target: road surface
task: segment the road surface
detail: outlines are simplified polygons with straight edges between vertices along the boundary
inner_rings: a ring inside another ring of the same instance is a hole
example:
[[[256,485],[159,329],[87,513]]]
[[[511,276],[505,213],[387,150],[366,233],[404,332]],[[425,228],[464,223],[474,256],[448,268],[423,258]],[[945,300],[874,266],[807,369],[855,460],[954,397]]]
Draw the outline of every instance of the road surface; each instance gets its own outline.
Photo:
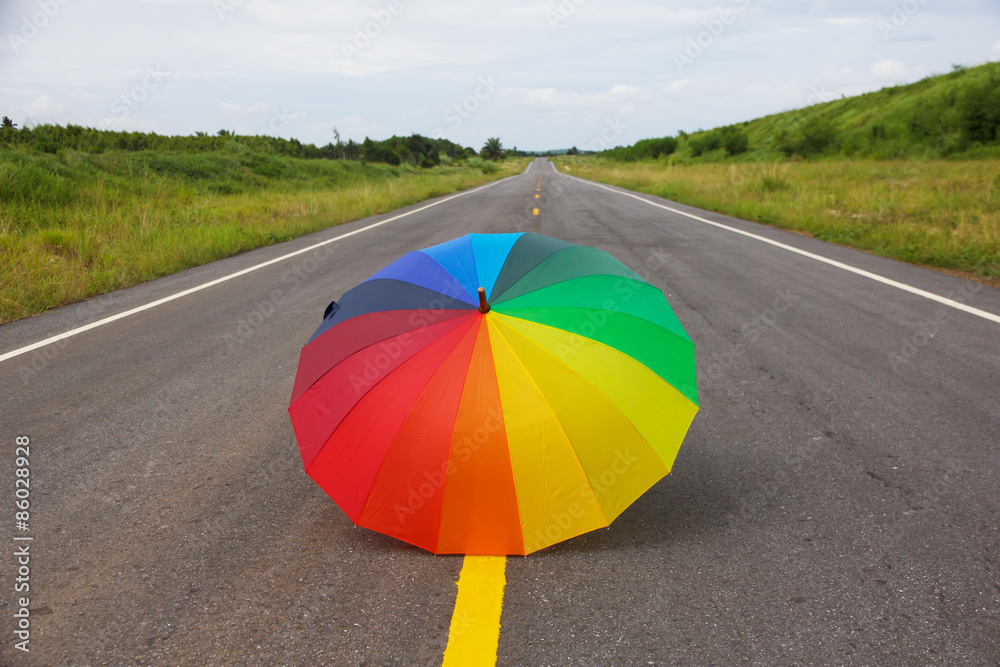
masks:
[[[497,665],[999,664],[1000,656],[1000,323],[731,230],[741,230],[999,315],[1000,291],[941,274],[643,195],[645,199],[728,226],[722,228],[556,172],[540,159],[526,173],[0,362],[3,525],[2,664],[21,665],[437,665],[446,646],[462,557],[437,557],[354,525],[303,472],[286,410],[300,348],[318,324],[327,303],[405,252],[471,232],[534,231],[607,250],[661,288],[697,346],[701,408],[671,473],[607,528],[508,563]],[[0,327],[0,355],[393,217],[399,213],[358,221]],[[30,544],[30,654],[15,650],[15,545]],[[15,438],[30,436],[31,512],[28,532],[14,529]]]

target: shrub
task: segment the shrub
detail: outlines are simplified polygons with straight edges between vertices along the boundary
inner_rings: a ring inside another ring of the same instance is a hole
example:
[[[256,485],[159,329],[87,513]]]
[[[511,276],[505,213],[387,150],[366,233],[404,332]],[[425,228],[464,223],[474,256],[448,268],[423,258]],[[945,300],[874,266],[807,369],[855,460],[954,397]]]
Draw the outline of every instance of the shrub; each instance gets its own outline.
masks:
[[[690,137],[688,141],[693,157],[699,157],[704,154],[721,148],[721,132],[717,131],[711,131],[702,133]]]
[[[966,139],[972,142],[990,143],[1000,140],[1000,85],[992,76],[989,82],[967,89],[959,101],[960,127]]]
[[[367,138],[363,144],[362,155],[362,160],[369,162],[379,162],[397,166],[401,164],[401,160],[399,156],[389,148],[383,144],[374,142]]]
[[[721,142],[723,147],[730,156],[738,155],[749,151],[750,147],[749,137],[744,130],[731,126],[722,129]]]

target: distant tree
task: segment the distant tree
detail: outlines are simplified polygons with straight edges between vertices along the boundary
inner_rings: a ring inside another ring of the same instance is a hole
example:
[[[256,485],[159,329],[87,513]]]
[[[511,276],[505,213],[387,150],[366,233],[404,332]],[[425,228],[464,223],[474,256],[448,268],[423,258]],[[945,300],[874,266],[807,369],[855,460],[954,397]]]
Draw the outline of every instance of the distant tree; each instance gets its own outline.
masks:
[[[738,155],[747,152],[750,148],[749,137],[743,130],[731,125],[721,131],[721,143],[728,155]]]
[[[802,148],[800,152],[803,156],[808,157],[822,153],[836,141],[837,131],[830,119],[823,117],[815,116],[807,121],[801,128],[802,140]]]
[[[790,131],[784,128],[774,137],[774,143],[777,148],[788,156],[795,154],[807,158],[819,155],[835,145],[837,138],[837,130],[829,118],[818,116],[813,116],[803,121],[800,120],[800,125]],[[872,129],[873,139],[885,139],[885,132],[883,126],[875,125]]]
[[[404,149],[407,159],[415,165],[422,167],[431,167],[440,163],[440,156],[439,151],[432,141],[418,134],[413,134],[405,140]]]
[[[345,149],[345,145],[336,126],[334,126],[332,131],[334,136],[335,157],[346,160],[347,157]]]
[[[235,132],[223,129],[220,129],[217,133],[218,136],[223,137],[235,136]]]
[[[353,139],[349,139],[347,143],[344,146],[343,150],[346,160],[360,160],[362,155],[362,148],[361,144],[357,143]]]
[[[481,150],[481,156],[486,159],[493,160],[498,160],[504,157],[504,150],[500,139],[496,137],[492,137],[487,139]]]
[[[964,136],[968,141],[975,142],[989,143],[1000,141],[1000,81],[992,79],[978,86],[967,88],[959,99],[958,106],[960,127]]]
[[[691,148],[691,153],[692,157],[699,157],[704,154],[720,149],[722,136],[720,131],[712,131],[708,132],[702,131],[698,133],[690,137],[688,142]]]
[[[0,122],[0,127],[5,128],[13,129],[17,129],[17,124],[12,121],[9,117],[3,116]]]
[[[361,159],[367,162],[381,162],[396,166],[401,165],[401,160],[398,154],[393,151],[388,145],[388,141],[384,142],[376,142],[366,137],[362,145],[362,154]]]
[[[578,155],[579,152],[577,147],[573,146],[567,151],[567,155]]]
[[[661,156],[665,156],[673,154],[677,149],[678,143],[677,139],[670,137],[663,137],[663,138],[648,140],[645,149],[648,150],[648,156],[655,159]],[[645,157],[645,155],[641,155],[638,157]],[[638,142],[635,147],[638,147]]]

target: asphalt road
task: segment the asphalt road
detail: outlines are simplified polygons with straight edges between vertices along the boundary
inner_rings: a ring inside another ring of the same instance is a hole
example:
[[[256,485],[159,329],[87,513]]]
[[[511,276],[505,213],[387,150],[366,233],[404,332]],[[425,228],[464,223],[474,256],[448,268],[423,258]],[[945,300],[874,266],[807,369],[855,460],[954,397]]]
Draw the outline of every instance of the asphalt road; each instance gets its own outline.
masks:
[[[470,232],[533,231],[606,249],[661,287],[697,346],[701,408],[671,473],[607,528],[508,563],[498,665],[1000,665],[1000,325],[820,262],[557,174],[539,160],[522,175],[339,241],[325,253],[298,256],[0,363],[0,501],[2,520],[0,663],[14,665],[439,665],[446,643],[462,557],[437,557],[353,525],[303,472],[286,410],[300,347],[314,330],[327,303],[405,252]],[[0,327],[0,354],[390,217],[383,216],[338,227]],[[998,290],[758,225],[671,205],[998,314]],[[31,653],[14,649],[14,445],[18,434],[31,436]],[[539,169],[543,191],[537,216],[531,214]]]

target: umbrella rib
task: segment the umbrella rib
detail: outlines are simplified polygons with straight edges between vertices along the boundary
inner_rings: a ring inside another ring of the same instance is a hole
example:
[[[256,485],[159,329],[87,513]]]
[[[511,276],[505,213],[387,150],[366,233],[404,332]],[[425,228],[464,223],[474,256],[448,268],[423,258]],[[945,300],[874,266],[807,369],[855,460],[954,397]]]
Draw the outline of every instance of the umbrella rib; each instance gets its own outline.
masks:
[[[567,434],[563,425],[556,412],[549,403],[541,389],[537,384],[529,371],[517,355],[513,353],[513,349],[506,337],[498,327],[497,332],[511,350],[512,355],[518,364],[537,391],[549,412],[552,414],[554,419],[565,439],[570,444],[569,448],[582,474],[593,497],[595,505],[600,513],[606,527],[610,525],[595,493],[589,477],[584,468],[575,449],[572,445],[572,441]],[[527,341],[535,346],[534,341]]]
[[[605,251],[599,251],[607,255],[617,262],[628,272],[627,274],[603,272],[583,274],[561,279],[540,287],[535,288],[511,298],[516,298],[543,288],[578,278],[596,275],[607,275],[630,279],[649,284],[635,271],[616,258]],[[553,263],[560,254],[576,249],[583,248],[590,250],[598,249],[576,245],[561,249],[546,257],[496,296],[496,303],[503,302],[502,296],[514,289],[529,276],[544,266]]]
[[[538,349],[543,353],[553,359],[579,377],[598,394],[621,415],[623,419],[635,429],[643,443],[644,443],[654,458],[663,466],[665,475],[669,473],[669,471],[649,443],[645,435],[641,433],[632,421],[622,410],[615,401],[614,401],[609,397],[598,387],[585,376],[550,351],[529,338],[529,337],[523,335],[518,332],[515,332],[530,344]],[[534,322],[531,323],[535,325],[541,326],[558,331],[563,331],[556,328]],[[615,349],[598,341],[592,341],[596,344],[604,347],[608,347],[613,350]],[[644,367],[648,369],[645,365],[631,357],[628,357]],[[534,380],[529,373],[529,378],[531,378],[534,385]],[[614,350],[620,354],[624,354],[616,350]],[[650,369],[650,372],[656,373]],[[658,374],[657,377],[661,377]],[[589,477],[588,479],[588,485],[589,483]],[[602,511],[602,517],[603,515],[603,509]],[[523,369],[523,364],[521,364]],[[526,368],[525,371],[527,373]]]
[[[617,349],[597,339],[579,332],[575,332],[550,326],[546,324],[524,317],[520,317],[514,313],[497,311],[509,318],[531,323],[531,324],[548,327],[557,331],[565,331],[571,334],[602,345],[615,349]],[[679,341],[690,345],[694,349],[694,343],[688,339],[681,337],[674,332],[659,324],[650,320],[636,316],[630,313],[625,313],[618,311],[616,314],[633,318],[637,320],[651,324],[657,327]],[[659,377],[676,389],[674,385],[647,364],[635,357],[630,355],[625,355],[647,369],[652,373]],[[551,308],[566,309],[575,308],[579,310],[588,310],[584,308],[565,306],[554,306]],[[685,398],[691,399],[685,395]],[[604,396],[603,392],[599,392]]]
[[[458,282],[474,301],[476,299],[476,295],[470,292],[465,286],[463,280],[447,267],[436,257],[427,252],[428,247],[414,252],[422,253],[438,264],[444,271]],[[474,274],[470,275],[467,267],[461,263],[458,254],[451,250],[451,254],[456,260],[457,265],[467,277],[470,283],[478,282],[478,271],[475,264],[475,255],[473,250],[473,263]],[[459,239],[465,238],[469,238],[470,248],[471,246],[471,235],[468,234],[463,237],[459,237]]]
[[[372,478],[373,482],[365,494],[365,498],[360,505],[361,510],[359,514],[359,518],[358,525],[361,525],[360,521],[368,502],[371,493],[375,485],[373,480],[377,480],[392,449],[395,444],[400,432],[408,419],[404,418],[395,433],[380,462],[375,474]],[[431,382],[436,378],[440,368],[438,368],[430,377],[421,389],[416,398],[414,405],[419,401],[426,391]],[[452,355],[465,338],[466,330],[456,341],[442,362],[442,366],[448,358]]]
[[[344,416],[338,426],[346,421],[359,407],[362,403],[363,399],[357,402]],[[397,370],[400,368],[395,368],[392,372],[388,373],[377,381],[372,386],[366,393],[366,395],[371,392],[374,387],[377,386],[386,380]],[[312,467],[320,457],[320,455],[325,447],[327,443],[324,444],[317,452],[317,453],[309,467],[306,470],[307,475]],[[427,349],[434,343],[430,343],[432,344],[425,347],[425,348],[417,353],[412,357],[406,361],[403,365],[405,365],[411,362],[418,357],[425,353]],[[431,377],[425,384],[418,395],[418,401],[421,394],[425,391],[427,386],[433,378],[435,374],[432,374]],[[335,428],[331,435],[327,437],[327,442],[329,441],[329,438],[333,436],[337,429]],[[398,430],[394,436],[394,440],[398,434]],[[457,338],[460,342],[461,337]],[[381,464],[380,462],[379,471],[381,468]],[[365,499],[367,502],[367,493]],[[401,423],[400,428],[403,427]],[[384,464],[384,457],[382,462]],[[453,351],[454,347],[450,350]],[[456,346],[458,344],[456,341]],[[370,430],[370,426],[368,430]],[[377,472],[376,475],[377,478]]]
[[[441,266],[442,270],[455,280],[468,297],[470,299],[469,303],[475,307],[477,298],[477,295],[469,290],[461,280],[461,279],[446,267],[440,264],[437,260],[432,257],[431,259],[436,262]],[[470,277],[474,281],[478,281],[478,277]]]
[[[518,529],[521,533],[521,537],[522,551],[524,541],[520,521],[520,507],[518,503],[518,498],[515,491],[514,498],[514,502],[517,513],[517,521]],[[443,518],[445,496],[448,487],[446,482],[441,494],[441,501],[438,510],[438,516]],[[452,457],[454,453],[454,447],[449,447],[448,456],[446,462],[446,466],[450,467]],[[435,543],[437,548],[440,549],[441,534],[440,533],[441,525],[439,521],[437,540]],[[466,387],[468,383],[469,373],[467,372],[464,379],[462,395],[464,396]],[[508,452],[508,465],[510,465],[510,479],[514,479],[513,467],[510,461],[509,450]],[[504,421],[504,430],[506,434],[506,421]],[[488,327],[486,327],[486,335],[489,336]],[[456,412],[456,424],[459,415]]]
[[[325,371],[308,386],[303,388],[295,402],[302,398],[308,391],[342,363],[354,356],[374,346],[391,339],[400,337],[431,326],[470,315],[472,311],[453,309],[457,315],[446,317],[438,323],[427,324],[423,323],[416,324],[408,323],[409,328],[380,338],[365,342],[364,346],[346,355],[338,362]],[[321,338],[336,330],[336,326],[329,329],[312,341],[303,346],[303,350],[310,345],[314,344]],[[402,312],[413,311],[419,313],[419,309],[403,309]],[[358,317],[364,317],[373,313],[369,313]],[[381,378],[376,384],[385,378]]]
[[[449,335],[455,329],[463,325],[460,321],[456,322],[452,320],[461,320],[461,316],[437,324],[443,324],[450,323],[451,326],[434,339],[425,344],[423,348],[401,364],[391,370],[381,377],[374,381],[365,393],[369,393],[376,387],[389,378],[394,372],[433,345],[435,341],[442,337]],[[337,429],[358,407],[362,403],[364,396],[355,403],[349,411],[342,416],[339,422],[335,425],[327,436],[325,441],[316,452],[309,466],[304,469],[307,474],[325,447],[329,439]],[[347,357],[335,366],[329,369],[296,399],[296,404],[300,400],[318,383],[342,363],[352,356],[359,354],[379,343],[375,343],[353,353]],[[382,342],[389,339],[383,339]]]
[[[634,314],[620,311],[609,311],[621,316],[628,317],[650,324],[657,327],[678,340],[690,344],[693,348],[694,344],[690,339],[682,337],[673,331],[652,320],[647,319]],[[588,308],[580,306],[568,306],[555,305],[544,307],[548,310],[550,309],[567,310],[596,310],[601,311],[601,308]],[[519,316],[509,310],[501,310],[497,311],[508,317],[537,324],[544,326],[549,326],[528,318]],[[594,338],[579,332],[564,330],[572,334],[597,342],[602,342]],[[557,330],[562,330],[557,327],[551,327]],[[523,307],[526,309],[535,307]]]

